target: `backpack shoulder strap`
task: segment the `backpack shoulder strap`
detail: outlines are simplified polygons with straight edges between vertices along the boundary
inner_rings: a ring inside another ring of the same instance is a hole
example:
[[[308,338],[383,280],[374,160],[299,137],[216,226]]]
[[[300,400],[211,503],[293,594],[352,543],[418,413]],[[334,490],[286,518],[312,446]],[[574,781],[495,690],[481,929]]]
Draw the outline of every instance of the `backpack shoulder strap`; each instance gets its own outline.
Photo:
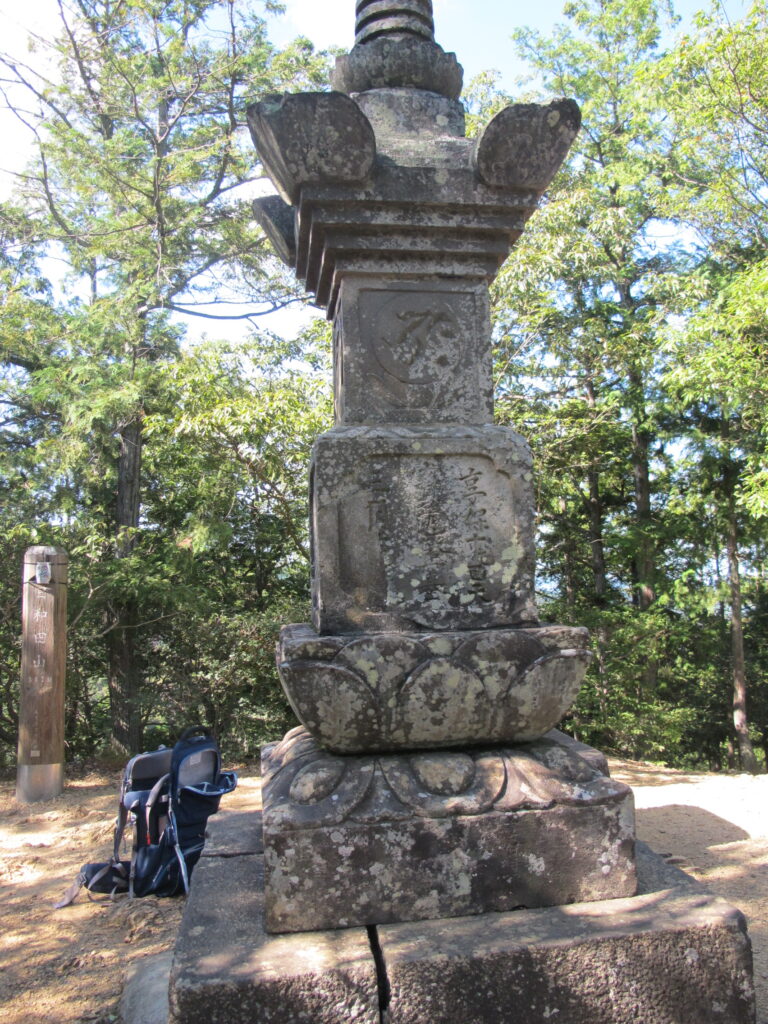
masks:
[[[159,778],[148,795],[144,808],[147,840],[147,845],[151,845],[151,818],[153,809],[163,795],[167,801],[168,797],[167,791],[170,779],[170,772]]]

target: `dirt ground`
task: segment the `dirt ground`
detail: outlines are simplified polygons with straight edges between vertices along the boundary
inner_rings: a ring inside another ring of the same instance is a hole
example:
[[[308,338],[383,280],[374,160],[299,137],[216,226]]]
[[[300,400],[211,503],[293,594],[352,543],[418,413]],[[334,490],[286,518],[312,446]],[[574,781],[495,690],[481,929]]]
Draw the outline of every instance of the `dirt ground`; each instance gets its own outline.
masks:
[[[125,968],[130,961],[164,951],[171,945],[184,907],[181,898],[92,903],[82,894],[74,905],[56,912],[52,907],[85,862],[104,860],[110,855],[118,776],[93,774],[69,780],[64,794],[56,800],[25,807],[14,803],[12,783],[0,784],[0,1023],[5,1024],[38,1024],[43,1019],[69,1024],[112,1024],[119,1020],[119,1000]],[[759,1024],[768,1024],[768,776],[687,774],[646,764],[612,760],[612,775],[635,788],[639,837],[746,913],[753,941]],[[222,803],[223,814],[260,806],[259,781],[254,772],[241,769],[239,789]]]
[[[114,902],[91,902],[83,892],[72,906],[54,911],[53,904],[62,895],[85,862],[107,860],[112,853],[112,837],[120,775],[94,774],[68,780],[64,794],[53,801],[24,806],[15,803],[13,784],[0,783],[0,1023],[5,1024],[38,1024],[42,1021],[54,1021],[58,1024],[113,1024],[119,1020],[119,1003],[125,969],[131,961],[165,951],[172,945],[183,910],[183,899],[146,897],[129,902],[125,896]],[[253,772],[239,771],[239,788],[222,802],[222,812],[260,806],[260,782]]]
[[[747,918],[753,949],[758,1024],[768,1024],[768,775],[753,776],[736,774],[686,773],[639,763],[611,760],[611,775],[633,787],[637,812],[637,836],[655,850],[696,878],[711,892],[721,896],[742,910]]]

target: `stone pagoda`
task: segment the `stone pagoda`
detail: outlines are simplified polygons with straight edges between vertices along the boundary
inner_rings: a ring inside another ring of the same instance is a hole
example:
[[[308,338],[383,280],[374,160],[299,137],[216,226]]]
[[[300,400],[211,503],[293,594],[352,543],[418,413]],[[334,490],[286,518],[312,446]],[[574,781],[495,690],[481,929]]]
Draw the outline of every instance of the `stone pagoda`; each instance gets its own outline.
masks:
[[[431,0],[358,0],[355,48],[336,62],[331,92],[269,96],[248,109],[256,151],[279,193],[256,202],[257,215],[275,247],[333,322],[335,426],[315,441],[310,477],[313,623],[284,626],[277,655],[281,681],[302,726],[264,753],[264,784],[267,925],[275,932],[369,924],[631,895],[635,890],[631,794],[552,731],[578,693],[589,658],[586,629],[540,624],[534,596],[534,493],[530,447],[513,429],[494,425],[489,286],[564,159],[580,127],[580,110],[571,100],[508,106],[474,139],[465,138],[461,66],[434,41]]]
[[[540,623],[534,596],[534,498],[529,445],[513,430],[493,425],[489,286],[580,129],[578,107],[569,101],[507,107],[472,141],[464,135],[460,65],[435,43],[430,0],[357,0],[355,47],[336,63],[331,92],[267,97],[248,109],[258,155],[280,194],[257,201],[256,213],[276,249],[333,322],[335,426],[316,441],[311,468],[312,624],[284,626],[278,648],[279,675],[302,725],[263,751],[263,829],[256,809],[217,824],[197,868],[170,970],[170,1024],[270,1022],[286,1024],[755,1024],[750,944],[743,915],[635,841],[632,791],[608,777],[604,757],[553,729],[577,694],[588,660],[586,630]]]

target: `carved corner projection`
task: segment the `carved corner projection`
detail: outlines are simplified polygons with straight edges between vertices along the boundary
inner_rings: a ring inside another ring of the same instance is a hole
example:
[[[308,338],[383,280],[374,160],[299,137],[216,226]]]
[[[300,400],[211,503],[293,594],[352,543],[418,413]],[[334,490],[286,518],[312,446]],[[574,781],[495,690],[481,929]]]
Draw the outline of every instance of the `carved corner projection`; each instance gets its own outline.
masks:
[[[577,102],[567,99],[560,99],[547,105],[529,104],[510,105],[493,118],[479,137],[474,154],[475,167],[482,182],[492,187],[513,190],[543,192],[551,182],[565,159],[581,125],[581,114]]]
[[[363,182],[371,175],[376,155],[376,144],[373,128],[358,106],[347,96],[339,92],[275,95],[269,96],[248,107],[247,118],[252,138],[264,168],[287,204],[296,204],[302,184],[354,184]]]
[[[471,631],[434,636],[385,633],[350,636],[319,658],[318,638],[309,630],[306,650],[287,626],[278,653],[278,667],[283,686],[300,721],[329,750],[345,753],[440,748],[492,742],[516,743],[536,740],[556,725],[570,707],[580,688],[591,654],[585,649],[547,646],[548,628]],[[565,633],[568,640],[580,630]]]
[[[294,219],[295,215],[295,208],[285,203],[279,195],[271,195],[255,199],[252,206],[255,218],[264,231],[278,256],[290,267],[295,267],[296,261],[296,245]]]
[[[605,776],[561,742],[547,737],[523,747],[363,756],[334,755],[324,749],[300,726],[272,748],[264,764],[264,811],[271,833],[340,825],[345,822],[367,823],[403,820],[412,817],[435,818],[481,815],[489,811],[506,812],[547,809],[560,805],[574,806],[611,805],[629,796],[628,787]]]

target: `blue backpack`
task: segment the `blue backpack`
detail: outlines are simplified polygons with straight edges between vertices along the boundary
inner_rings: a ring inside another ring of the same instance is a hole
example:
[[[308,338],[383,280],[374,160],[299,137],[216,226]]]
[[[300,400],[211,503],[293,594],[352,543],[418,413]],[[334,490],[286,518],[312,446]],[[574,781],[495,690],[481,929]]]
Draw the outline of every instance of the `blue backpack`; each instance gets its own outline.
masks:
[[[108,862],[85,864],[63,897],[54,906],[58,909],[71,904],[84,886],[88,894],[144,896],[149,895],[170,896],[189,891],[189,879],[204,847],[207,819],[218,811],[221,797],[237,788],[236,772],[221,770],[221,756],[216,740],[202,727],[193,727],[185,731],[173,748],[161,747],[157,750],[137,755],[128,762],[124,770],[114,836],[113,856]],[[130,861],[120,859],[120,848],[130,823],[133,827],[133,848]]]

